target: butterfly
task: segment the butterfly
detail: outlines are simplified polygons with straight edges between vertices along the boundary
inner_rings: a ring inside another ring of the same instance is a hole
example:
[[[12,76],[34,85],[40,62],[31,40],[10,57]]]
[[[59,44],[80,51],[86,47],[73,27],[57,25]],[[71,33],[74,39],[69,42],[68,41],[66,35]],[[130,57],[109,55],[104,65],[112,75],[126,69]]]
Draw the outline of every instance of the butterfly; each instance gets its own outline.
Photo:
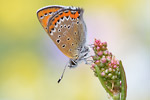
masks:
[[[66,66],[71,67],[69,68],[76,67],[80,61],[85,60],[85,58],[88,54],[89,53],[89,49],[86,45],[85,47],[86,37],[87,31],[85,23],[83,19],[83,14],[84,10],[82,8],[69,6],[65,6],[51,5],[53,6],[49,6],[39,9],[37,12],[37,16],[39,21],[46,32],[50,37],[61,52],[65,55],[70,59],[68,63],[65,67],[63,72],[62,75],[58,81],[58,84],[62,78],[66,68]]]

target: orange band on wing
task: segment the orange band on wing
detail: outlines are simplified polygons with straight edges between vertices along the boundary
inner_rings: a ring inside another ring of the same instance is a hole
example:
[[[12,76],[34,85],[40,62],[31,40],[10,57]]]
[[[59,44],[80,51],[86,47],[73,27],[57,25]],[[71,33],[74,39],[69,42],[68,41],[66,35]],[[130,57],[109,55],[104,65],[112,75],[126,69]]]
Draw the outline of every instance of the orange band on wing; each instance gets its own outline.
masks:
[[[75,14],[71,14],[71,11],[68,11],[68,13],[63,12],[63,13],[56,18],[54,18],[54,22],[53,20],[52,25],[49,26],[50,31],[54,26],[53,26],[57,21],[61,19],[61,17],[62,17],[66,16],[64,17],[69,16],[72,18],[78,19],[76,18],[79,16],[79,12],[77,10]]]
[[[43,28],[45,29],[45,31],[47,31],[46,28],[48,24],[48,21],[49,19],[54,14],[54,12],[58,11],[60,8],[47,8],[47,9],[44,9],[38,12],[37,16],[38,16],[38,18],[42,26],[43,26]],[[47,15],[46,14],[47,14]],[[45,16],[46,15],[46,16]]]

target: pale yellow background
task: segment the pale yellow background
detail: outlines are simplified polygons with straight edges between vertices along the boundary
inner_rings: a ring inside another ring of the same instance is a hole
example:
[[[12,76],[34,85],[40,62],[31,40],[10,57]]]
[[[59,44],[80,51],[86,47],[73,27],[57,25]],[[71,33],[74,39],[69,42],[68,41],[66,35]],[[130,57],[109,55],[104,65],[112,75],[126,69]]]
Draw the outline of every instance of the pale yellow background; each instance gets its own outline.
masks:
[[[108,48],[117,58],[122,60],[127,77],[128,89],[128,93],[127,100],[150,100],[150,0],[0,0],[0,100],[108,100],[108,96],[104,90],[96,77],[95,78],[91,69],[90,71],[90,66],[83,64],[85,63],[80,64],[77,68],[71,69],[67,69],[64,77],[61,83],[57,85],[57,81],[61,74],[64,67],[68,60],[68,58],[61,53],[57,48],[52,41],[45,32],[38,20],[36,15],[36,11],[42,7],[50,5],[54,5],[77,6],[84,8],[84,17],[87,27],[88,31],[87,40],[87,44],[93,43],[94,38],[100,39],[108,42]]]

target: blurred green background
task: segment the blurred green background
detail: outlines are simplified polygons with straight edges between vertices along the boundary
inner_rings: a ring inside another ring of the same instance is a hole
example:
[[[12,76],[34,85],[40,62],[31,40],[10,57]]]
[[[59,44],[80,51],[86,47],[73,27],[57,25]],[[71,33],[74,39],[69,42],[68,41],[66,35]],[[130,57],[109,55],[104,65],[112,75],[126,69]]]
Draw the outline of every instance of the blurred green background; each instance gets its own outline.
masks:
[[[60,84],[57,84],[57,80],[58,80],[62,72],[64,67],[68,60],[69,59],[60,52],[52,41],[48,36],[40,24],[38,20],[36,15],[36,11],[42,7],[50,5],[78,6],[84,8],[84,17],[88,31],[87,40],[87,44],[92,44],[95,38],[100,39],[108,42],[108,49],[115,55],[117,59],[121,59],[123,63],[127,78],[128,87],[127,100],[150,100],[150,40],[150,0],[0,0],[0,100],[108,100],[108,96],[102,87],[99,81],[93,74],[94,74],[90,68],[90,66],[82,63],[76,68],[72,69],[67,69],[63,79]]]

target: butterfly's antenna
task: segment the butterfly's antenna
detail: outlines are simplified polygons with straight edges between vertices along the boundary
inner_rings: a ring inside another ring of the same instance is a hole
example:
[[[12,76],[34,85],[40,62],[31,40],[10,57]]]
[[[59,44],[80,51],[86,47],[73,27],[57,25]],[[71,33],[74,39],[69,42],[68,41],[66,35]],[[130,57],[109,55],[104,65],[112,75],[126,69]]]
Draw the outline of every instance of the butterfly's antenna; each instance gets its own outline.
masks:
[[[67,66],[69,65],[67,63],[66,66],[64,68],[63,72],[61,76],[57,82],[59,83],[62,79]]]

